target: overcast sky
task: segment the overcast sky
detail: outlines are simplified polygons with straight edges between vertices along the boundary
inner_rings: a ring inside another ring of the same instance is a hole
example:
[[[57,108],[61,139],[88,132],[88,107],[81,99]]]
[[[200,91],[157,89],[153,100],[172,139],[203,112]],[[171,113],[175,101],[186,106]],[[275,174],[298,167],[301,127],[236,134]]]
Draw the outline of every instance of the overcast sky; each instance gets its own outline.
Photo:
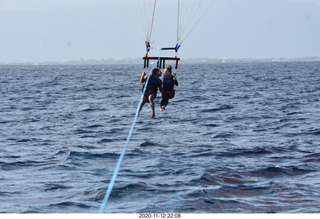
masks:
[[[128,0],[0,0],[0,62],[16,62],[65,61],[85,59],[104,59],[113,58],[117,59],[134,58],[141,58],[145,53],[145,48],[140,26],[134,21],[135,11],[129,7]],[[180,58],[217,58],[221,57],[238,58],[246,57],[261,58],[283,57],[287,58],[313,56],[320,56],[320,0],[217,0],[183,44],[179,52]],[[158,0],[157,11],[155,22],[156,33],[155,39],[159,46],[173,46],[176,42],[176,14],[177,0]]]

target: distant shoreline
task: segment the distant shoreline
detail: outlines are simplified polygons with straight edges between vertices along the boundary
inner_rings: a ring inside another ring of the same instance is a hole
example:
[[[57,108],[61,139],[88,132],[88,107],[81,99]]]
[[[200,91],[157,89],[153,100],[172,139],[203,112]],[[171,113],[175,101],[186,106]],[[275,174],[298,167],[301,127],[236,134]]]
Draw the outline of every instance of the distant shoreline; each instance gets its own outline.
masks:
[[[302,58],[260,58],[262,59],[254,58],[241,58],[237,59],[227,58],[207,58],[181,59],[180,64],[194,64],[217,63],[236,63],[259,62],[301,62],[316,61],[320,61],[320,57],[304,57]],[[120,64],[141,64],[143,59],[124,59],[120,60],[112,59],[103,59],[99,60],[95,59],[85,59],[70,61],[54,61],[32,62],[0,62],[0,65],[57,65],[97,65]]]

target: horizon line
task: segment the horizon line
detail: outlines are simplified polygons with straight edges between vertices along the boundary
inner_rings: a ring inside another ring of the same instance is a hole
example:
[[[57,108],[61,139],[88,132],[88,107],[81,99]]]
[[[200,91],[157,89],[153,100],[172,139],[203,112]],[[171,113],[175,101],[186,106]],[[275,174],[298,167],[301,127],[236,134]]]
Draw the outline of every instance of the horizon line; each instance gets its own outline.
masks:
[[[138,64],[142,63],[142,59],[138,58],[127,58],[119,59],[109,58],[105,59],[105,58],[98,59],[90,58],[86,59],[80,58],[80,60],[75,60],[61,61],[63,60],[55,61],[16,61],[4,62],[0,61],[0,65],[59,65],[57,64],[66,65],[79,65],[110,64]],[[256,58],[252,57],[232,58],[227,57],[211,58],[191,58],[181,59],[179,63],[214,63],[237,62],[274,62],[297,61],[320,61],[320,56],[309,56],[307,57],[303,57],[287,58],[283,57],[275,58],[277,57],[271,58]]]

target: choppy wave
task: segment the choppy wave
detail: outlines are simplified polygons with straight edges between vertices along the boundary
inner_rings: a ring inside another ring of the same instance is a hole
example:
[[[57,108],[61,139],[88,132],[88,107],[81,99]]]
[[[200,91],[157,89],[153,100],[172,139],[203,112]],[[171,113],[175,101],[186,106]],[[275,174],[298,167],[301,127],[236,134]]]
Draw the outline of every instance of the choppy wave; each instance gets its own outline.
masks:
[[[293,63],[262,63],[182,65],[178,73],[179,86],[176,90],[176,95],[162,114],[158,109],[161,95],[156,98],[156,119],[152,120],[150,106],[146,104],[140,115],[107,207],[107,212],[120,213],[160,212],[206,213],[320,213],[320,172],[319,126],[320,62]],[[0,213],[97,213],[125,142],[141,95],[141,87],[138,81],[141,69],[138,65],[109,65],[105,66],[0,66],[0,102],[0,143]],[[189,69],[197,69],[197,74],[191,73]]]

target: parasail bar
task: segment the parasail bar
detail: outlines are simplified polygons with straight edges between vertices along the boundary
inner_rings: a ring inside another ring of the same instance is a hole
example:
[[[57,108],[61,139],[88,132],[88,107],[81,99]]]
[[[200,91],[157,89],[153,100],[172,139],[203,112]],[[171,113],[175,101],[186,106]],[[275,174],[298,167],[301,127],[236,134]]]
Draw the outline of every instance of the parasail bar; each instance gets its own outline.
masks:
[[[175,69],[179,68],[178,67],[178,63],[180,60],[180,58],[176,57],[153,57],[145,56],[144,58],[143,56],[144,62],[144,68],[148,68],[149,66],[149,60],[158,60],[157,67],[160,68],[165,68],[165,61],[168,60],[172,60],[176,61],[176,64]]]
[[[176,50],[176,48],[174,47],[170,47],[166,48],[160,48],[163,50]]]

